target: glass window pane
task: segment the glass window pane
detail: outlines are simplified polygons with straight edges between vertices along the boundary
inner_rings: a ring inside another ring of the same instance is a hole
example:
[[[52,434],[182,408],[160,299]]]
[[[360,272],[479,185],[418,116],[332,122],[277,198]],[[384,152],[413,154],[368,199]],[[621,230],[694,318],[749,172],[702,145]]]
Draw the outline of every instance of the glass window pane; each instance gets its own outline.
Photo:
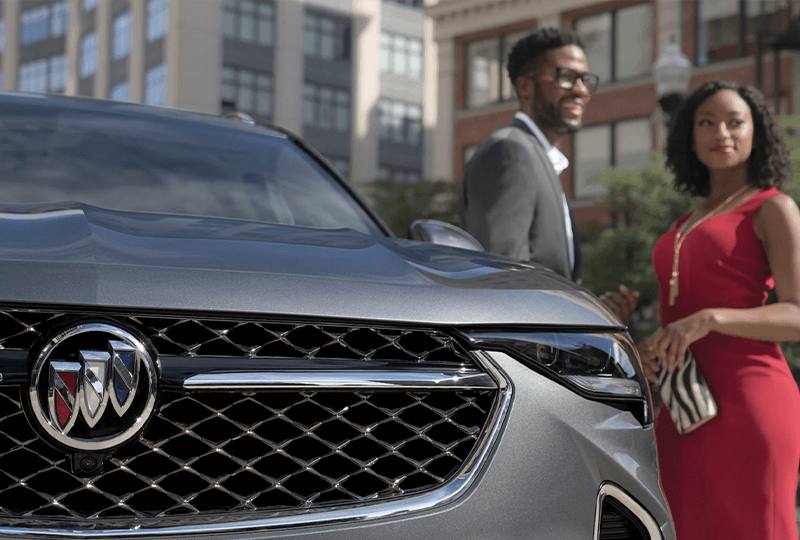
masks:
[[[248,15],[241,15],[239,23],[240,23],[239,32],[239,39],[244,42],[253,42],[255,39],[255,20],[252,16]]]
[[[573,178],[575,198],[595,197],[604,194],[607,189],[605,185],[596,181],[593,176],[598,172],[611,166],[611,127],[607,125],[585,127],[574,135],[576,160]]]
[[[581,18],[576,21],[576,31],[584,42],[588,66],[590,71],[600,76],[602,82],[612,81],[611,64],[611,58],[612,14],[607,12],[597,15]],[[648,40],[653,39],[649,35]]]
[[[245,111],[249,112],[253,111],[254,107],[254,93],[252,87],[240,86],[238,90],[236,102],[236,106],[237,110]]]
[[[320,57],[326,60],[333,60],[335,57],[335,42],[334,35],[325,33],[320,35]]]
[[[636,119],[617,123],[615,128],[616,144],[616,156],[615,163],[620,169],[631,170],[644,168],[649,164],[652,147],[651,137],[652,133],[649,119]]]
[[[318,19],[312,15],[306,15],[304,30],[304,51],[307,56],[313,57],[317,55],[318,45]]]
[[[264,90],[259,90],[256,95],[256,104],[255,113],[264,116],[271,116],[272,112],[272,95],[270,91]]]
[[[273,43],[273,24],[272,20],[260,20],[258,24],[258,43],[263,46],[271,46]]]
[[[391,67],[391,38],[386,32],[381,32],[380,37],[379,62],[380,72],[388,72]]]
[[[500,96],[499,88],[500,84],[500,41],[498,37],[469,43],[467,47],[467,72],[466,76],[467,86],[467,104],[469,108],[480,107],[498,101]]]
[[[404,143],[406,140],[404,129],[406,121],[406,108],[403,103],[395,102],[392,107],[392,114],[394,127],[392,135],[393,140],[398,143]]]
[[[224,37],[231,38],[235,38],[236,34],[236,16],[226,5],[226,9],[223,13],[222,25],[222,29]]]
[[[697,63],[702,65],[712,61],[734,58],[738,55],[739,44],[740,12],[740,5],[738,1],[724,0],[703,0],[700,13],[701,21],[697,51]]]
[[[405,75],[407,71],[408,46],[407,45],[408,40],[402,36],[395,36],[393,42],[393,72],[399,75]]]
[[[616,78],[620,79],[641,76],[649,73],[652,60],[652,9],[650,4],[641,4],[617,11],[616,50],[617,54],[616,65]]]

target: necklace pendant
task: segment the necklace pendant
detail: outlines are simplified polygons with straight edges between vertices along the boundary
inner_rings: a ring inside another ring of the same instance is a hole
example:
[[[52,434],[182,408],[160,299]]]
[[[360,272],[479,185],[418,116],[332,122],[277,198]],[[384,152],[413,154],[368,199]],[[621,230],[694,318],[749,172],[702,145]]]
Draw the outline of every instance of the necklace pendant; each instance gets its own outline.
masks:
[[[669,306],[674,306],[676,299],[678,295],[678,276],[677,272],[673,272],[671,277],[669,281]]]

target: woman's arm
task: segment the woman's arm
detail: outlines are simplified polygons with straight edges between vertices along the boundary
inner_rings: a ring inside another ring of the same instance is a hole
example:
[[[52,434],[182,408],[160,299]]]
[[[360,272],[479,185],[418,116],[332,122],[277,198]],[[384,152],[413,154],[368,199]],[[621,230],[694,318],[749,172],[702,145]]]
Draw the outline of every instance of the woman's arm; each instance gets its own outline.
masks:
[[[669,370],[682,365],[685,352],[689,345],[713,331],[727,335],[772,342],[795,341],[800,339],[800,211],[794,201],[785,194],[766,199],[754,217],[755,233],[764,246],[775,283],[777,303],[750,309],[711,308],[699,311],[687,317],[670,324],[652,337],[652,354],[660,358]]]

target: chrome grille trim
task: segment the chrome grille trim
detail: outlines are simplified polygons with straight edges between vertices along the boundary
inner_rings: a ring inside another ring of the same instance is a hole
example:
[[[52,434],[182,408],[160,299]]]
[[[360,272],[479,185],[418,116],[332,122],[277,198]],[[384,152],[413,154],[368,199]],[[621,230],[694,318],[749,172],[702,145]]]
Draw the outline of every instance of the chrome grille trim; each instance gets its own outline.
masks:
[[[220,516],[219,522],[193,526],[170,527],[170,520],[165,520],[162,528],[127,529],[121,530],[96,530],[88,529],[60,530],[53,529],[53,523],[42,523],[42,529],[35,530],[4,526],[0,528],[0,536],[18,538],[113,538],[149,536],[154,537],[206,534],[243,533],[258,530],[274,530],[302,526],[356,523],[405,515],[415,512],[426,511],[449,504],[464,494],[473,483],[493,448],[506,421],[513,399],[513,386],[509,378],[485,353],[477,352],[473,357],[477,364],[487,371],[496,384],[498,391],[497,406],[492,409],[486,424],[489,428],[484,430],[474,450],[454,479],[441,487],[421,495],[384,502],[367,503],[338,510],[306,510],[278,513],[273,517],[232,523],[233,516]]]
[[[185,380],[184,387],[188,390],[222,390],[245,391],[272,390],[386,390],[415,391],[443,389],[454,390],[496,389],[497,385],[488,374],[472,370],[432,371],[380,370],[376,371],[343,371],[239,372],[217,372],[195,375]]]

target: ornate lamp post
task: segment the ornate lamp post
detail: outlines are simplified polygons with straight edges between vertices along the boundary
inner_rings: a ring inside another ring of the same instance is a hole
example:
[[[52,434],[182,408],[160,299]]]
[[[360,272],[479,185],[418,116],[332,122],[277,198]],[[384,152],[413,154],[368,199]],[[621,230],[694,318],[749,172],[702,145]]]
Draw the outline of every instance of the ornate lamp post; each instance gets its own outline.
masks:
[[[670,124],[672,118],[683,102],[684,96],[689,88],[692,67],[692,63],[681,51],[679,45],[675,42],[674,36],[653,65],[653,70],[658,100],[662,110],[662,117],[666,126]]]

